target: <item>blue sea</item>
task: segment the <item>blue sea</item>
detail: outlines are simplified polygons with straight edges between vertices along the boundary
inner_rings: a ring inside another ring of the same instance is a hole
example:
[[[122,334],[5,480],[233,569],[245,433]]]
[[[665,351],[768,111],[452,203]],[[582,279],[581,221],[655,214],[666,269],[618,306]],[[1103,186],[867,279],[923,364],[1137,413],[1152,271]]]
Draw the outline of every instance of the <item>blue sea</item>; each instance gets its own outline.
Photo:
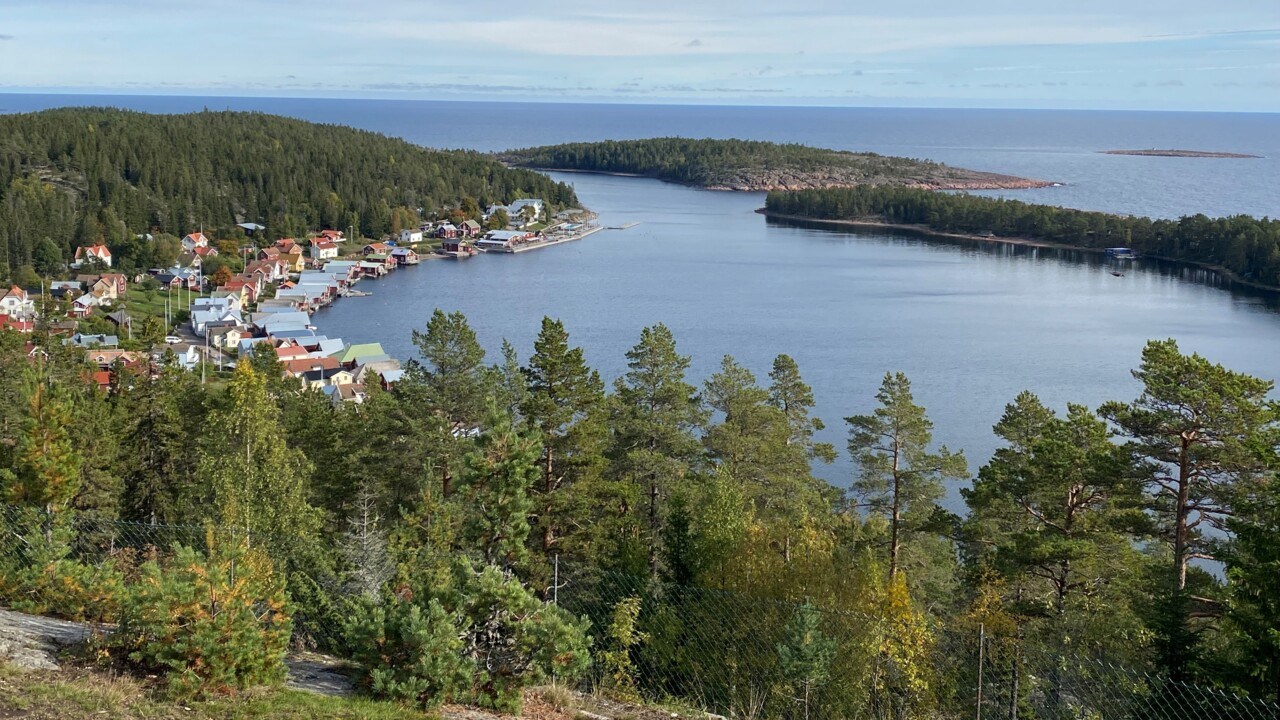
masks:
[[[466,312],[493,358],[506,337],[527,357],[543,315],[562,318],[591,363],[610,379],[625,371],[625,354],[644,326],[662,321],[672,328],[683,352],[693,356],[691,379],[700,382],[730,353],[763,380],[778,353],[792,354],[814,389],[827,440],[844,447],[844,416],[868,412],[885,371],[905,371],[935,424],[937,441],[967,452],[974,470],[997,446],[990,428],[1019,390],[1031,389],[1053,407],[1133,398],[1139,390],[1130,373],[1147,338],[1171,338],[1219,363],[1271,379],[1280,378],[1280,317],[1275,296],[1232,292],[1203,272],[1142,262],[1125,266],[1122,279],[1096,256],[1006,246],[941,242],[888,233],[835,231],[768,222],[756,212],[763,195],[703,191],[644,179],[562,174],[606,225],[640,222],[632,229],[601,232],[579,242],[512,256],[483,256],[465,262],[433,261],[363,286],[372,297],[345,299],[315,316],[321,331],[354,342],[379,342],[398,358],[413,356],[410,334],[438,307]],[[0,111],[19,112],[65,105],[113,105],[158,113],[218,109],[257,110],[378,131],[430,147],[493,150],[570,141],[681,135],[772,140],[931,159],[963,167],[1061,182],[1063,186],[998,194],[1078,208],[1163,217],[1280,214],[1280,115],[1183,113],[535,104],[243,98],[0,95]],[[1261,159],[1189,159],[1102,155],[1099,150],[1155,147],[1237,152],[1265,156]],[[836,485],[847,485],[854,471],[846,456],[817,472]],[[947,504],[960,507],[954,487]]]

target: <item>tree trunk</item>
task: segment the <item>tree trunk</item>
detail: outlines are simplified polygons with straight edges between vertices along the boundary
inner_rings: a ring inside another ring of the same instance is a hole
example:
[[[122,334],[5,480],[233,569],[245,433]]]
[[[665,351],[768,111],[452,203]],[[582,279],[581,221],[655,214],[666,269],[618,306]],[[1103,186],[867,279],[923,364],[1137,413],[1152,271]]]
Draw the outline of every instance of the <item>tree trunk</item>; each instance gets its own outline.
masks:
[[[549,444],[546,448],[544,470],[544,491],[545,499],[544,514],[541,520],[543,524],[542,543],[544,552],[550,552],[555,542],[555,533],[552,524],[553,511],[552,502],[552,494],[555,488],[553,451]]]
[[[1175,514],[1174,543],[1174,557],[1177,592],[1185,590],[1186,585],[1189,532],[1188,526],[1189,514],[1191,475],[1189,448],[1190,440],[1184,436],[1179,457],[1179,465]]]

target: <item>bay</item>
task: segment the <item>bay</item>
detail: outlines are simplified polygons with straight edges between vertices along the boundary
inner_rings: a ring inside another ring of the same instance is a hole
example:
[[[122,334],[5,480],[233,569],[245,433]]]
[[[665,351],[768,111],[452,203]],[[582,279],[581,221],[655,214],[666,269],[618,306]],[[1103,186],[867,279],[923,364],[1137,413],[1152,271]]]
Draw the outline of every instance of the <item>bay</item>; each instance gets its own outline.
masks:
[[[642,179],[559,173],[606,224],[641,223],[626,231],[604,231],[579,242],[512,256],[483,256],[466,262],[432,261],[362,286],[374,296],[344,300],[315,316],[321,331],[354,342],[378,342],[399,358],[414,356],[410,336],[437,307],[466,312],[494,362],[503,337],[512,340],[526,359],[543,315],[561,318],[592,364],[611,380],[625,370],[625,353],[646,325],[665,321],[694,362],[690,375],[700,382],[730,353],[764,381],[774,355],[791,353],[815,390],[827,440],[843,447],[843,416],[870,411],[883,373],[904,370],[935,422],[937,440],[967,452],[975,469],[996,447],[990,428],[1019,390],[1032,389],[1053,407],[1131,398],[1139,391],[1130,374],[1147,339],[1168,337],[1229,367],[1273,379],[1280,377],[1280,323],[1271,297],[1225,290],[1204,273],[1140,261],[1116,279],[1097,256],[1000,245],[955,243],[884,232],[854,232],[772,223],[755,213],[764,196],[708,192]],[[1275,215],[1280,203],[1280,115],[1256,114],[532,104],[241,98],[2,95],[0,111],[13,112],[65,105],[112,105],[156,112],[186,112],[203,108],[257,110],[385,132],[428,146],[488,150],[568,141],[677,135],[763,139],[926,158],[972,168],[1059,181],[1063,187],[991,193],[1086,209],[1166,217],[1195,213]],[[1169,147],[1264,154],[1261,160],[1147,158],[1098,154],[1101,149]],[[847,485],[854,470],[845,456],[817,472],[835,485]],[[955,487],[947,505],[960,508]]]

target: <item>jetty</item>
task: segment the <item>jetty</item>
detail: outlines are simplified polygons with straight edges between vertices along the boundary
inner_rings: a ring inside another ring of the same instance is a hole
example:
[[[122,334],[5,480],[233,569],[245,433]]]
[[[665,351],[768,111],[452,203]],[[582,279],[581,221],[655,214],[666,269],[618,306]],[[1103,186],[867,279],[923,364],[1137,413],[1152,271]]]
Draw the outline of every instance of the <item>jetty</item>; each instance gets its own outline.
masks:
[[[490,252],[519,253],[565,243],[576,241],[595,233],[605,228],[598,226],[594,226],[573,234],[560,236],[552,235],[543,240],[536,240],[512,246],[498,250],[487,250]]]
[[[632,228],[640,224],[637,220],[620,225],[616,225],[608,226],[607,229],[614,230],[624,230]]]

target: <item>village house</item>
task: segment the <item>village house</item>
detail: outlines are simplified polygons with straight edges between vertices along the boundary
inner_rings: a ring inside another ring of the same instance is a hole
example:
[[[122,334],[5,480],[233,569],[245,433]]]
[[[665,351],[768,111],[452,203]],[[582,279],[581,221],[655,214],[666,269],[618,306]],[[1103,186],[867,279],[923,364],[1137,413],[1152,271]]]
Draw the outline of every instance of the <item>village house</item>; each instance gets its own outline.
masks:
[[[379,343],[370,343],[366,344],[358,344],[352,345],[346,348],[337,356],[340,363],[343,367],[354,370],[359,359],[372,356],[382,356],[386,354],[382,347]]]
[[[297,241],[292,238],[282,238],[274,242],[273,247],[280,251],[282,253],[289,253],[294,247],[299,247]]]
[[[112,267],[112,256],[108,248],[105,245],[77,246],[71,268],[79,268],[92,261],[100,262],[104,267]]]
[[[218,256],[220,254],[218,250],[211,246],[201,246],[195,248],[191,251],[196,257],[202,261],[205,259]]]
[[[342,231],[330,229],[323,229],[318,234],[318,236],[332,242],[337,243],[345,242],[346,239]]]
[[[25,318],[35,313],[35,305],[28,292],[14,284],[0,296],[0,312],[8,316],[19,318]]]
[[[195,270],[180,267],[176,267],[154,274],[155,278],[162,286],[166,286],[170,289],[178,289],[185,288],[191,290],[200,290],[202,282],[201,274]]]
[[[419,256],[413,249],[397,247],[391,250],[391,257],[394,258],[398,265],[404,266],[407,265],[417,265],[421,261]]]
[[[99,305],[99,300],[91,294],[86,293],[79,296],[73,300],[67,316],[73,318],[82,318],[87,317],[92,314],[94,308]]]
[[[337,405],[342,402],[353,402],[358,404],[363,402],[367,396],[364,386],[357,383],[348,383],[344,384],[330,385],[321,388],[321,392],[325,394],[333,404]]]
[[[88,349],[97,347],[106,348],[116,348],[119,344],[119,340],[117,336],[113,335],[75,333],[75,334],[63,340],[64,345]]]
[[[247,237],[252,237],[266,229],[266,227],[260,224],[249,222],[245,222],[241,223],[237,223],[237,227],[241,229]]]
[[[452,222],[446,222],[439,225],[435,231],[435,235],[437,238],[448,239],[458,237],[460,231]]]
[[[326,386],[349,384],[353,381],[350,371],[340,368],[330,368],[326,369],[316,369],[307,371],[301,375],[302,385],[304,389],[318,390]]]
[[[405,229],[400,232],[399,237],[401,243],[410,244],[419,243],[423,241],[423,231],[418,229]]]
[[[487,233],[485,237],[476,242],[476,245],[484,249],[502,251],[511,249],[534,237],[536,234],[523,231],[499,230],[493,230]]]
[[[218,327],[210,327],[208,335],[209,345],[222,349],[229,350],[236,348],[246,332],[243,329],[235,325],[225,325]]]
[[[35,328],[35,321],[28,319],[19,319],[4,313],[0,313],[0,330],[10,330],[24,334],[33,332]]]
[[[108,370],[115,362],[128,363],[136,363],[139,357],[137,352],[117,349],[96,349],[86,351],[86,361],[97,366],[102,370]]]
[[[119,331],[127,332],[131,330],[133,322],[132,318],[123,309],[109,314],[105,316],[106,320],[116,326]]]
[[[339,253],[337,245],[331,241],[322,238],[318,238],[312,241],[310,248],[310,255],[313,260],[320,261],[337,258]]]
[[[181,242],[183,249],[188,252],[193,252],[196,248],[207,247],[209,246],[208,238],[201,232],[195,232],[186,235],[182,238]]]
[[[366,245],[362,248],[362,253],[366,256],[374,254],[387,254],[391,251],[391,246],[382,242],[374,242]]]
[[[294,246],[293,248],[281,254],[280,258],[285,264],[287,273],[301,273],[305,268],[305,256],[300,247]]]
[[[526,227],[541,218],[545,208],[545,204],[541,199],[533,198],[523,198],[513,201],[507,208],[509,217],[512,223],[522,227]],[[529,208],[528,213],[524,208]]]
[[[203,264],[201,257],[193,252],[189,251],[183,251],[178,256],[176,260],[176,267],[185,268],[189,268],[193,270],[197,270],[201,268]]]
[[[474,220],[468,219],[458,226],[461,235],[468,238],[477,236],[483,233],[483,229],[481,225]]]
[[[262,261],[274,260],[280,257],[282,253],[280,248],[276,247],[265,248],[259,249],[255,255],[255,260]]]

